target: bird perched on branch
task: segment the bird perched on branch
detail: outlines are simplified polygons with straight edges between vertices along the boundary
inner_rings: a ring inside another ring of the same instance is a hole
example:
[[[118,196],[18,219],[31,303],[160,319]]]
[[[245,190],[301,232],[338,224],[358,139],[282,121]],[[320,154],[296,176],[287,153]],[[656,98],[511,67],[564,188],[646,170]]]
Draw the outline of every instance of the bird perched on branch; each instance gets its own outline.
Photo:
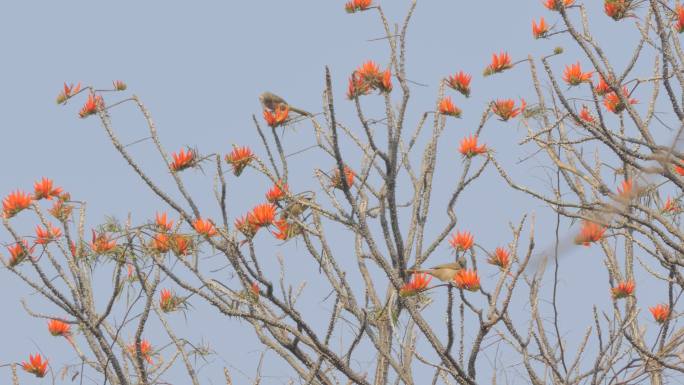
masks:
[[[444,282],[448,282],[453,280],[454,276],[461,270],[466,268],[467,262],[465,256],[460,256],[456,262],[438,265],[428,269],[408,269],[407,271],[410,273],[425,273],[430,275]]]
[[[264,109],[267,109],[273,112],[281,105],[288,106],[289,110],[303,116],[312,116],[312,114],[306,111],[297,108],[287,103],[284,99],[279,96],[267,91],[263,93],[259,96],[259,100],[262,105]]]

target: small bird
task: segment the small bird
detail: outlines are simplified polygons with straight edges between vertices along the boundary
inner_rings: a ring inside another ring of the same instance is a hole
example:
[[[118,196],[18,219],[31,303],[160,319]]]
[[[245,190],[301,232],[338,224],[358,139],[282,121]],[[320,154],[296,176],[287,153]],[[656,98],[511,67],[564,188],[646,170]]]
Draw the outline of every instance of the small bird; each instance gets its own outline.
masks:
[[[452,281],[454,277],[460,270],[465,269],[467,262],[465,256],[460,256],[456,262],[438,265],[428,269],[408,269],[407,271],[410,273],[425,273],[430,275],[444,282]]]
[[[279,96],[267,91],[262,93],[259,97],[259,100],[262,105],[264,109],[267,109],[271,111],[275,111],[280,105],[284,105],[288,107],[290,111],[291,111],[303,116],[312,116],[312,114],[306,111],[299,109],[288,104],[284,99]]]

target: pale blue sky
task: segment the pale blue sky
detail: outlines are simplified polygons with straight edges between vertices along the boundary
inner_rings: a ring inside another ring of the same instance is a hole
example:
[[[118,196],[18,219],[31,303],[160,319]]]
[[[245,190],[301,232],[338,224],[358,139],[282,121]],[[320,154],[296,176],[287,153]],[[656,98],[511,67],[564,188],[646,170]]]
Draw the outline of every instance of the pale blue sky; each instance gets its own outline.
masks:
[[[100,223],[107,214],[123,218],[129,211],[138,223],[153,217],[156,210],[165,209],[110,146],[96,118],[78,119],[81,98],[60,107],[54,101],[64,81],[105,88],[115,79],[124,80],[152,112],[167,150],[174,151],[185,145],[197,146],[202,153],[229,152],[231,144],[249,145],[263,155],[250,115],[260,113],[257,97],[264,89],[278,93],[293,104],[311,111],[320,111],[324,65],[330,65],[340,118],[352,126],[355,122],[351,104],[343,99],[348,75],[365,60],[374,59],[384,68],[388,62],[385,41],[368,41],[384,35],[375,12],[349,15],[343,11],[344,1],[120,1],[116,2],[50,1],[4,2],[0,7],[0,33],[3,50],[0,126],[4,143],[0,158],[5,170],[0,181],[0,196],[16,188],[30,190],[34,181],[45,175],[70,192],[75,199],[88,201],[89,225]],[[525,98],[534,103],[528,67],[521,65],[502,75],[484,78],[479,75],[494,51],[508,50],[514,61],[547,53],[560,44],[567,52],[552,61],[558,70],[577,60],[577,52],[563,36],[553,41],[533,41],[529,23],[543,15],[553,25],[559,16],[544,9],[538,0],[454,1],[432,0],[419,3],[408,37],[408,77],[428,87],[414,87],[409,122],[415,123],[422,112],[433,108],[439,78],[463,70],[473,74],[471,99],[453,95],[455,103],[464,110],[464,119],[450,121],[441,145],[442,161],[454,164],[441,169],[435,188],[441,198],[455,184],[453,170],[459,170],[458,140],[473,132],[487,102],[493,98]],[[546,208],[517,192],[509,191],[491,168],[474,188],[463,195],[457,209],[460,229],[472,230],[480,244],[491,250],[510,241],[509,221],[517,222],[523,212],[538,212],[538,246],[550,243],[552,218]],[[0,272],[0,306],[4,313],[0,335],[0,364],[23,359],[39,347],[59,366],[73,356],[59,357],[64,344],[48,336],[43,322],[26,316],[18,301],[19,295],[39,305],[26,287],[8,272]],[[590,298],[608,310],[609,304],[607,280],[597,249],[583,249],[564,260],[560,299],[565,302],[562,325],[570,333],[581,333],[590,319]],[[220,318],[217,312],[198,303],[188,319],[194,339],[208,341],[232,365],[252,375],[258,357],[254,334],[245,324]],[[515,122],[503,123],[491,120],[481,137],[513,175],[525,184],[541,187],[538,177],[544,174],[534,161],[518,165],[514,162],[531,151],[516,145],[526,131]],[[631,54],[629,39],[635,39],[630,20],[617,25],[600,13],[600,2],[587,2],[595,33],[619,68]],[[269,183],[251,171],[247,177],[230,181],[232,216],[240,215],[259,202]],[[147,136],[144,123],[131,104],[112,110],[113,121],[125,143]],[[131,152],[167,187],[171,186],[153,147],[148,142],[134,146]],[[218,214],[211,196],[212,180],[198,173],[184,176],[206,212]],[[309,126],[303,124],[285,137],[289,153],[314,143]],[[315,185],[310,166],[313,154],[292,162],[307,171],[292,174],[302,191]],[[401,21],[409,1],[380,1],[390,20]],[[290,243],[281,249],[286,258],[303,258],[304,246]],[[641,304],[644,308],[666,293],[661,286],[653,292],[639,291],[648,299]],[[442,319],[443,300],[428,309],[434,320]],[[292,277],[294,282],[318,271],[307,261],[307,268]],[[265,375],[281,376],[283,367],[278,363],[265,369]],[[215,382],[223,363],[215,362],[208,373]],[[33,223],[17,221],[18,226],[32,233]],[[327,309],[332,305],[317,299],[313,308]],[[491,268],[483,276],[484,285],[494,272]],[[184,328],[185,321],[177,315],[178,328]],[[108,103],[118,100],[116,95],[106,95]],[[333,168],[327,159],[320,168]],[[285,382],[279,376],[268,383]],[[327,316],[315,321],[327,323]],[[447,247],[440,252],[447,258]]]

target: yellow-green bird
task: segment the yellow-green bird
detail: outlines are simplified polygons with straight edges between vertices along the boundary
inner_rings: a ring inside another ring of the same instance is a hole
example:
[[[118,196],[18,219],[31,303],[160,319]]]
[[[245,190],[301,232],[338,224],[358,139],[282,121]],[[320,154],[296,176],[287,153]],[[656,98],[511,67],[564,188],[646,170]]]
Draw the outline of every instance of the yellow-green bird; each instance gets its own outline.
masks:
[[[408,269],[407,271],[410,273],[423,273],[428,274],[444,282],[448,282],[453,280],[454,276],[461,270],[466,268],[467,261],[465,257],[461,256],[455,262],[451,263],[442,264],[426,269]]]

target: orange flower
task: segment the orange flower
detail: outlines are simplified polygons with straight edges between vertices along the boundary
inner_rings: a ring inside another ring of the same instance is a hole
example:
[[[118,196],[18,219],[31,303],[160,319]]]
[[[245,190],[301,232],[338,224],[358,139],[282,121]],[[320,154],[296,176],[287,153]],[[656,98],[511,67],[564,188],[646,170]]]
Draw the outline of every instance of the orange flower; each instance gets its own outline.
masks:
[[[48,322],[48,330],[52,336],[61,337],[59,336],[68,338],[71,334],[70,329],[70,325],[60,320],[53,319]]]
[[[610,87],[603,77],[600,76],[600,79],[598,85],[597,85],[593,88],[597,95],[602,96],[611,91]]]
[[[160,231],[164,231],[168,232],[172,230],[174,224],[173,220],[169,220],[167,217],[167,213],[165,212],[161,214],[160,213],[156,213],[155,218],[155,223],[157,227]]]
[[[127,87],[126,83],[120,80],[116,80],[114,81],[113,82],[113,86],[116,91],[123,91],[127,89]]]
[[[235,228],[248,238],[252,238],[256,233],[260,227],[253,225],[249,219],[249,214],[236,219],[234,223]]]
[[[233,168],[233,172],[235,176],[240,176],[246,166],[251,162],[254,157],[254,155],[249,147],[239,147],[235,146],[232,152],[225,157],[226,162],[230,164]]]
[[[471,91],[470,88],[470,84],[472,76],[462,71],[460,71],[455,75],[447,77],[447,84],[448,86],[464,95],[464,96],[469,97]]]
[[[343,189],[343,185],[342,180],[340,176],[339,168],[336,168],[333,173],[331,180],[331,187],[338,189]],[[353,183],[354,181],[355,175],[354,171],[350,168],[344,165],[344,171],[347,184],[349,188],[353,187]]]
[[[578,61],[577,63],[566,66],[563,75],[563,79],[567,84],[571,86],[575,86],[580,84],[584,82],[591,82],[592,72],[588,72],[582,73],[580,65]]]
[[[401,297],[406,297],[415,295],[426,289],[432,278],[432,276],[428,274],[424,273],[417,273],[412,275],[410,281],[402,286],[399,293]]]
[[[573,5],[575,0],[545,0],[544,5],[547,9],[556,11],[560,10],[561,5],[562,5],[567,8]]]
[[[455,274],[454,278],[454,282],[456,286],[460,289],[465,289],[471,291],[477,291],[480,287],[480,280],[478,275],[476,271],[467,269],[461,269]]]
[[[168,313],[176,310],[180,304],[180,299],[168,289],[163,289],[160,294],[159,305],[162,311]]]
[[[193,227],[199,234],[204,236],[211,237],[217,235],[217,231],[212,221],[210,220],[204,220],[198,217],[193,223]]]
[[[148,340],[142,339],[140,342],[140,352],[143,358],[151,365],[153,364],[152,355],[152,347]],[[136,343],[134,342],[128,346],[128,350],[130,354],[136,356],[137,354]]]
[[[266,198],[268,202],[274,203],[283,199],[286,197],[286,193],[288,190],[288,184],[283,184],[279,181],[278,183],[274,184],[272,188],[266,193]]]
[[[52,225],[52,224],[48,223],[48,227],[44,228],[40,226],[35,226],[36,239],[35,243],[38,244],[45,245],[51,241],[54,240],[62,235],[61,229]]]
[[[391,72],[388,68],[387,70],[386,69],[382,74],[380,84],[379,82],[378,87],[380,91],[388,93],[392,91]]]
[[[172,153],[173,160],[169,166],[173,171],[178,172],[193,166],[196,164],[196,155],[192,150],[188,149],[187,152],[183,148],[177,153]]]
[[[667,321],[670,315],[670,309],[669,305],[665,304],[659,304],[653,307],[649,307],[649,310],[653,316],[656,322],[661,323],[663,323]]]
[[[484,76],[488,76],[495,73],[499,73],[505,70],[512,68],[511,60],[509,54],[502,51],[497,55],[496,53],[492,54],[492,60],[490,64],[486,67],[483,73]]]
[[[92,230],[92,241],[90,242],[90,246],[92,250],[95,254],[104,254],[112,250],[116,247],[116,240],[111,240],[109,235],[103,232],[104,233],[99,234]]]
[[[618,283],[615,287],[611,288],[611,294],[614,299],[619,299],[624,298],[630,296],[634,293],[635,285],[634,281],[630,280],[628,281],[623,281]]]
[[[579,234],[575,238],[575,244],[581,244],[585,246],[589,246],[591,242],[596,242],[601,240],[607,228],[596,223],[584,220],[582,224]]]
[[[41,378],[45,376],[47,372],[48,361],[43,359],[39,353],[34,355],[29,355],[29,362],[22,361],[21,365],[23,369],[27,372],[35,375],[36,377]]]
[[[674,214],[678,213],[682,210],[681,209],[677,201],[675,201],[670,197],[668,195],[667,199],[662,208],[661,211],[662,212],[666,214]]]
[[[65,82],[63,87],[63,91],[58,94],[57,99],[57,103],[60,104],[64,103],[65,101],[80,91],[81,87],[81,86],[80,82],[74,87],[73,83],[69,85]]]
[[[533,19],[532,24],[532,29],[533,35],[535,39],[539,39],[545,37],[548,32],[549,32],[549,27],[546,23],[544,18],[542,17],[541,17],[538,25]]]
[[[618,95],[614,92],[609,92],[611,93],[606,94],[603,102],[605,107],[610,111],[617,114],[623,111],[627,107],[620,100]],[[623,86],[622,90],[622,94],[625,99],[627,99],[630,104],[634,104],[638,103],[638,99],[629,98],[629,94],[626,87]]]
[[[681,176],[684,176],[684,167],[680,165],[675,165],[674,167],[674,171]]]
[[[257,281],[254,281],[250,286],[250,292],[252,296],[256,299],[258,299],[260,295],[260,289]]]
[[[509,251],[501,247],[496,247],[494,254],[490,256],[487,260],[488,263],[499,267],[505,269],[509,265],[510,261],[509,255]]]
[[[248,215],[248,221],[252,226],[259,227],[264,227],[273,224],[275,217],[276,208],[274,204],[266,203],[265,204],[261,204],[253,208],[251,212]]]
[[[60,199],[55,201],[52,206],[48,211],[50,214],[61,221],[66,221],[72,213],[73,206],[65,204],[65,202],[68,198],[64,196],[69,194],[63,194]]]
[[[352,100],[357,97],[369,94],[372,90],[371,88],[358,73],[354,72],[349,79],[349,83],[347,93],[347,99]]]
[[[32,199],[30,195],[19,190],[16,190],[4,198],[2,203],[3,205],[3,214],[5,218],[10,218],[14,216],[18,213],[25,209],[29,208],[32,202]]]
[[[354,0],[347,2],[345,5],[345,9],[347,13],[353,13],[361,11],[364,11],[371,7],[372,3],[372,0]]]
[[[274,224],[278,230],[277,232],[271,231],[275,238],[284,241],[286,241],[298,235],[301,231],[300,227],[295,223],[289,223],[284,219],[274,221]]]
[[[633,191],[634,191],[633,186],[633,181],[631,178],[622,182],[621,187],[620,185],[617,189],[618,195],[623,198],[629,198]]]
[[[368,60],[361,65],[355,72],[366,82],[372,86],[379,80],[382,75],[378,66],[373,60]]]
[[[524,99],[521,99],[521,106],[518,108],[515,107],[515,102],[511,99],[498,99],[492,106],[492,112],[499,116],[500,120],[507,121],[511,118],[515,117],[525,110],[526,104]]]
[[[104,101],[100,95],[95,95],[93,93],[89,94],[86,102],[79,113],[80,118],[85,118],[91,115],[96,113],[98,108],[104,108]]]
[[[459,231],[453,234],[449,242],[453,248],[457,251],[465,251],[471,248],[474,242],[474,239],[471,233],[466,231],[462,232]]]
[[[278,105],[274,111],[268,109],[264,109],[263,114],[264,119],[270,127],[277,127],[283,124],[288,119],[289,113],[289,106],[282,103]]]
[[[579,114],[580,119],[588,123],[593,123],[595,120],[593,116],[590,113],[587,106],[583,105],[581,110]]]
[[[459,108],[454,105],[450,96],[448,96],[442,99],[441,99],[438,105],[438,112],[445,115],[452,116],[458,118],[460,117],[462,112]]]
[[[478,147],[477,142],[477,136],[471,136],[464,137],[460,143],[459,151],[465,158],[471,158],[477,155],[485,153],[487,151],[485,145],[482,145]]]
[[[632,8],[632,0],[604,0],[604,10],[607,15],[617,21],[627,16],[629,12]]]
[[[42,199],[46,199],[50,200],[54,197],[58,197],[62,192],[62,188],[58,187],[53,189],[53,183],[50,179],[43,177],[41,180],[34,183],[34,195],[33,199],[38,200]]]
[[[21,243],[16,243],[12,246],[7,247],[10,254],[10,258],[8,262],[10,267],[14,267],[25,260],[28,257],[32,257],[29,255],[33,252],[34,246],[29,248],[29,244],[26,240],[22,240]]]
[[[171,239],[170,244],[171,249],[176,256],[182,256],[190,254],[190,249],[192,245],[192,240],[187,236],[178,234],[174,234]]]
[[[171,246],[169,236],[163,233],[157,233],[153,238],[151,242],[150,248],[159,253],[164,253],[168,252]]]
[[[684,7],[681,5],[679,3],[676,7],[677,19],[677,21],[675,25],[675,28],[678,33],[680,33],[684,32]]]

